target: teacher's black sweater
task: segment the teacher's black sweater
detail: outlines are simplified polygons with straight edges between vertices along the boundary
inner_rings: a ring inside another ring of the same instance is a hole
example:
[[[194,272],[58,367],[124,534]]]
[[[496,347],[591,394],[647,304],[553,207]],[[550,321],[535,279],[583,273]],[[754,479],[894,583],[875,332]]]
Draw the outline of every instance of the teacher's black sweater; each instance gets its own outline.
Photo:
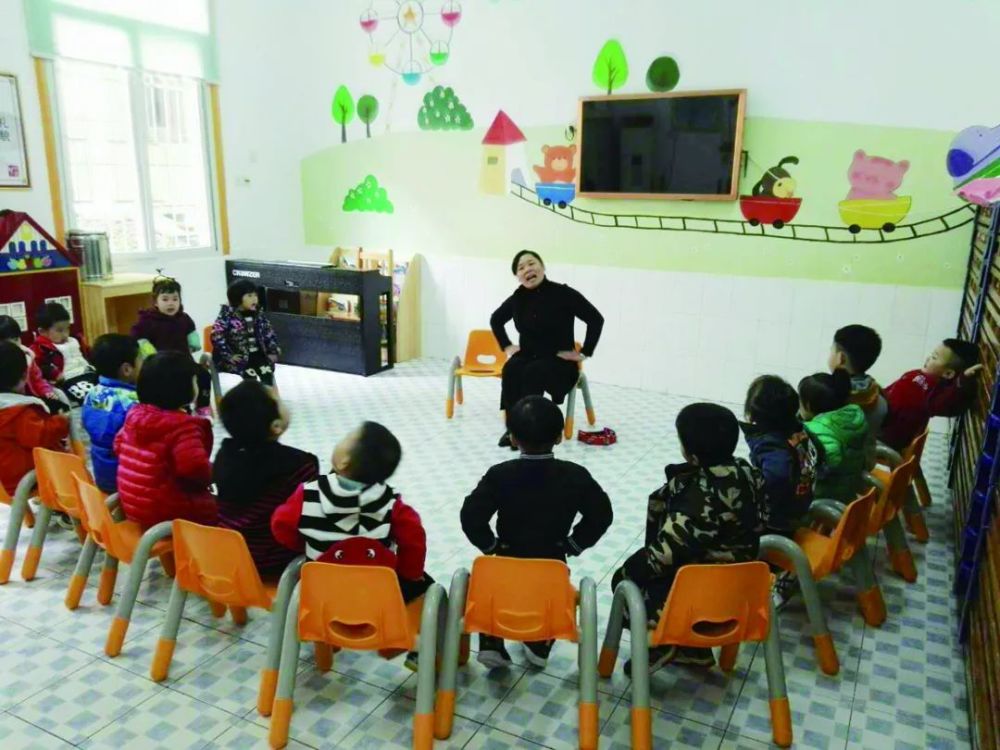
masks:
[[[574,347],[574,321],[577,317],[587,324],[586,337],[581,350],[585,356],[592,356],[602,331],[604,319],[600,312],[580,293],[568,286],[545,279],[537,288],[529,290],[521,285],[490,317],[491,328],[502,349],[512,345],[504,326],[512,319],[520,337],[520,348],[526,354],[532,356],[551,356],[560,351],[572,351]]]

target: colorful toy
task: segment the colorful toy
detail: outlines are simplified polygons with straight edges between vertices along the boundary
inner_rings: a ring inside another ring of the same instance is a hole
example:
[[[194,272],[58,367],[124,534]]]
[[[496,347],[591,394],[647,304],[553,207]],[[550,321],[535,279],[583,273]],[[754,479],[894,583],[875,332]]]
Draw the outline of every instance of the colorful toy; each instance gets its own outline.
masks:
[[[545,206],[557,205],[559,209],[564,209],[575,197],[575,185],[571,183],[536,183],[536,193]]]
[[[400,76],[407,85],[416,85],[434,68],[444,65],[449,60],[453,30],[462,18],[462,9],[458,0],[447,0],[439,4],[434,11],[424,7],[430,4],[424,0],[372,0],[358,21],[362,29],[370,38],[369,62],[376,67],[385,67]],[[380,42],[376,37],[383,34],[385,39]],[[391,44],[395,54],[389,54]]]
[[[952,142],[946,158],[947,168],[954,181],[956,192],[960,197],[974,204],[987,206],[1000,200],[1000,125],[992,128],[977,126],[968,128],[960,132]]]
[[[81,260],[61,245],[26,213],[5,210],[0,212],[0,314],[9,315],[17,320],[24,334],[23,343],[28,344],[35,326],[33,318],[36,311],[45,302],[58,301],[70,311],[72,335],[79,337],[82,333],[82,320],[78,268]]]
[[[909,196],[898,197],[894,191],[899,188],[910,163],[905,160],[897,162],[881,157],[868,155],[862,150],[857,150],[848,172],[851,188],[846,199],[838,204],[841,219],[853,234],[865,229],[880,229],[885,232],[893,232],[896,226],[909,212],[912,202]]]
[[[535,165],[533,169],[541,183],[574,183],[577,171],[574,165],[574,161],[578,147],[574,144],[567,146],[552,146],[546,145],[542,147],[544,165]]]
[[[778,230],[795,218],[801,204],[801,198],[793,197],[797,182],[785,168],[786,163],[796,165],[800,162],[796,156],[786,156],[776,165],[766,170],[759,181],[754,185],[750,196],[740,196],[740,208],[743,215],[751,225],[769,224]]]

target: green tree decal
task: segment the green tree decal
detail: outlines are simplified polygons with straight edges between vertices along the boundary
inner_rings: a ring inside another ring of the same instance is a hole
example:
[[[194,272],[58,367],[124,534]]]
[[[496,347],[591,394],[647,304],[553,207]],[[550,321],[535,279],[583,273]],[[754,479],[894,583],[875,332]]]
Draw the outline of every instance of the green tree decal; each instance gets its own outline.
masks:
[[[473,119],[452,89],[438,86],[424,96],[423,103],[418,113],[418,125],[423,130],[471,130],[474,126]]]
[[[606,90],[608,95],[625,84],[627,80],[629,71],[626,57],[620,42],[612,38],[604,44],[594,64],[593,73],[593,80],[596,85]]]
[[[673,90],[679,82],[680,72],[678,64],[671,56],[657,57],[650,65],[646,75],[646,82],[649,89],[654,92],[667,92]]]
[[[357,101],[357,114],[360,120],[365,124],[366,130],[366,137],[371,139],[371,132],[370,127],[377,117],[379,113],[379,102],[374,96],[365,94]]]
[[[377,179],[369,174],[358,186],[349,190],[344,200],[342,208],[346,212],[354,211],[388,213],[394,213],[394,207],[387,194],[386,190],[380,186]]]
[[[341,126],[341,133],[342,143],[346,143],[347,139],[346,134],[346,125],[353,120],[355,113],[355,104],[352,96],[346,86],[341,85],[337,90],[333,99],[331,113],[334,121]]]

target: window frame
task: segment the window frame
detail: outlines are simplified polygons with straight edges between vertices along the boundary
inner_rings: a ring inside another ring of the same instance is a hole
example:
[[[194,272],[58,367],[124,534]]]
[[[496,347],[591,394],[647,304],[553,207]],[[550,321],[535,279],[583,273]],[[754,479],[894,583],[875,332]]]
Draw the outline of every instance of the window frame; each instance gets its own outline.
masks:
[[[111,253],[113,262],[120,270],[147,269],[175,261],[211,258],[222,254],[222,223],[224,219],[219,193],[218,148],[214,138],[215,125],[209,81],[187,77],[197,84],[200,128],[202,136],[206,196],[208,203],[210,244],[205,246],[171,249],[157,249],[155,242],[156,234],[149,161],[149,146],[144,75],[158,73],[141,69],[59,57],[58,61],[115,68],[124,72],[127,78],[132,124],[132,137],[139,189],[139,199],[143,217],[145,251]],[[44,69],[53,116],[51,124],[58,165],[59,189],[65,212],[67,231],[77,227],[75,207],[72,197],[72,169],[67,157],[59,92],[60,82],[55,69],[57,59],[44,59]]]

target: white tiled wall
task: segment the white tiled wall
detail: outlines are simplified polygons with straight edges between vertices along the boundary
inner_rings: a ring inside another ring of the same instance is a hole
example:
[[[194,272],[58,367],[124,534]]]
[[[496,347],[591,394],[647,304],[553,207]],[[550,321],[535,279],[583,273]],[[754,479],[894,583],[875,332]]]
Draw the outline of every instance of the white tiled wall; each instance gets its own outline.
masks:
[[[552,264],[548,276],[577,288],[601,310],[606,320],[602,341],[587,368],[591,380],[689,396],[742,403],[748,383],[762,372],[780,374],[795,385],[802,376],[824,369],[834,330],[851,322],[873,326],[883,337],[883,352],[871,373],[885,385],[907,370],[921,366],[925,356],[941,339],[955,334],[961,297],[961,290],[745,277]],[[488,327],[489,314],[516,286],[506,261],[437,256],[428,258],[422,282],[424,355],[443,358],[462,353],[469,329]]]

